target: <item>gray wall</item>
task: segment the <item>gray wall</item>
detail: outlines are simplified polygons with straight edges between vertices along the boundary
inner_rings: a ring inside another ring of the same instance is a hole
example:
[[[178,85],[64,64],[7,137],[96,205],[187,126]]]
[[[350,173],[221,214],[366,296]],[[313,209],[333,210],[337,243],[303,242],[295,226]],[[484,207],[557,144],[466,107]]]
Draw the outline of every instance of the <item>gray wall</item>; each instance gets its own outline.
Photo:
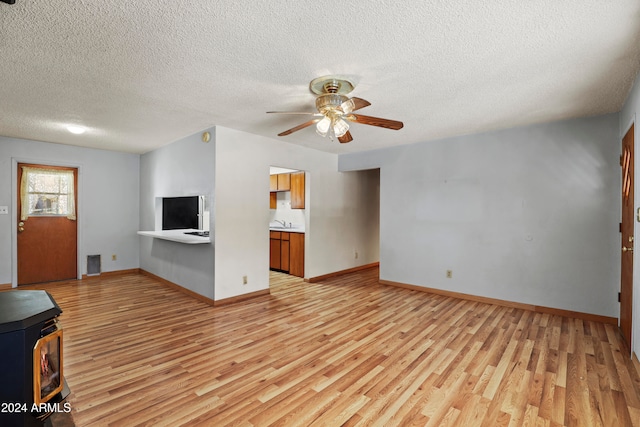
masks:
[[[381,279],[487,297],[614,317],[618,317],[617,293],[619,289],[619,246],[618,224],[620,219],[619,148],[618,115],[614,115],[550,123],[340,156],[339,167],[342,171],[381,167],[380,214],[380,249]],[[453,270],[453,278],[446,278],[446,270]]]
[[[202,142],[200,132],[145,154],[140,159],[140,230],[151,231],[155,230],[155,197],[170,197],[200,195],[206,195],[209,207],[213,206],[215,159],[215,128],[208,129],[212,136],[211,141],[207,143]],[[190,245],[140,235],[140,268],[213,300],[214,298],[214,244],[204,244]],[[212,224],[209,229],[214,229]],[[216,239],[212,234],[211,239]]]
[[[79,168],[79,193],[78,220],[80,240],[81,273],[86,273],[86,255],[101,254],[103,272],[131,269],[139,267],[137,230],[139,221],[139,159],[138,155],[55,144],[19,139],[0,137],[0,205],[10,207],[11,215],[0,215],[0,284],[12,283],[12,253],[14,244],[13,235],[16,220],[13,168],[16,161],[73,166]],[[117,255],[117,261],[112,261],[112,254]]]

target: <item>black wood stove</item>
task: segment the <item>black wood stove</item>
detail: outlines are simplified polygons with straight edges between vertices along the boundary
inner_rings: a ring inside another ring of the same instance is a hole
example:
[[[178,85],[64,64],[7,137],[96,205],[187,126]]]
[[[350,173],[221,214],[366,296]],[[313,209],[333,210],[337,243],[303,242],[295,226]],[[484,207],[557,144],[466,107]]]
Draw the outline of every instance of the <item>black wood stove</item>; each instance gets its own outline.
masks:
[[[38,427],[48,424],[48,417],[54,412],[70,412],[70,405],[64,401],[70,393],[63,376],[63,356],[62,329],[56,318],[63,312],[48,292],[35,290],[13,290],[0,293],[0,426]]]

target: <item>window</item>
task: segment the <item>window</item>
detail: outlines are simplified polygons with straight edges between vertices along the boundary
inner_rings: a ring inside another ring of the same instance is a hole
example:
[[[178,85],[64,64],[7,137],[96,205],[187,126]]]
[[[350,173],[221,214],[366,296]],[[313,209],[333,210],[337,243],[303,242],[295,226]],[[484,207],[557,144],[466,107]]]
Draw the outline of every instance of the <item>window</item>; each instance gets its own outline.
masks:
[[[25,220],[30,216],[64,216],[72,220],[76,220],[75,209],[74,178],[74,172],[71,170],[43,169],[23,166],[23,170],[21,182],[21,220]]]

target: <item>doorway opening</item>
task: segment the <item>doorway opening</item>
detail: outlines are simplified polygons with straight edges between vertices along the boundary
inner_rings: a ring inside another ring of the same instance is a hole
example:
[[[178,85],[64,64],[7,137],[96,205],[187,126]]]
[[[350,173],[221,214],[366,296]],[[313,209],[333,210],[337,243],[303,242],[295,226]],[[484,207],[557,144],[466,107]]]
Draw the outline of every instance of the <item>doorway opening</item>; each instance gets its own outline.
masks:
[[[331,176],[331,182],[322,182],[322,199],[315,202],[321,207],[318,212],[327,217],[314,219],[314,246],[313,272],[309,271],[310,259],[307,255],[305,261],[306,267],[304,277],[305,282],[314,282],[379,265],[380,255],[380,168],[368,170],[338,172],[335,180]],[[282,224],[272,224],[280,227],[270,230],[270,253],[279,252],[277,248],[293,247],[294,242],[279,242],[277,232],[282,230]],[[273,272],[270,276],[270,285],[284,281],[281,277],[275,280]],[[311,237],[307,234],[308,240],[306,244],[308,248]]]
[[[305,237],[309,212],[306,208],[308,204],[307,173],[302,170],[271,166],[270,171],[269,244],[269,269],[274,272],[283,273],[301,278],[305,278]]]

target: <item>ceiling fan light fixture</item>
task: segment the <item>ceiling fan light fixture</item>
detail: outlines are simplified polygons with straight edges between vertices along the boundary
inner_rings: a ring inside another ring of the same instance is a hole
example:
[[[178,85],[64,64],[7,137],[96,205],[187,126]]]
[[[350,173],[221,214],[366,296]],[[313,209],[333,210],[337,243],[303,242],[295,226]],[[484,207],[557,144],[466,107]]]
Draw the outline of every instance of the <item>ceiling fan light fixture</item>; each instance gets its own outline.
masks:
[[[348,103],[348,99],[346,96],[338,94],[329,93],[321,95],[316,98],[316,108],[321,114],[328,115],[331,113],[334,113],[342,111],[341,107],[344,103]]]
[[[331,124],[331,119],[326,116],[318,122],[316,126],[316,133],[321,136],[326,137],[329,131]]]
[[[349,98],[349,99],[341,104],[339,108],[341,109],[344,114],[348,114],[352,112],[354,110],[355,106],[353,99]]]
[[[341,137],[345,135],[349,130],[349,125],[344,119],[340,118],[338,118],[335,122],[333,126],[333,130],[336,137]]]

